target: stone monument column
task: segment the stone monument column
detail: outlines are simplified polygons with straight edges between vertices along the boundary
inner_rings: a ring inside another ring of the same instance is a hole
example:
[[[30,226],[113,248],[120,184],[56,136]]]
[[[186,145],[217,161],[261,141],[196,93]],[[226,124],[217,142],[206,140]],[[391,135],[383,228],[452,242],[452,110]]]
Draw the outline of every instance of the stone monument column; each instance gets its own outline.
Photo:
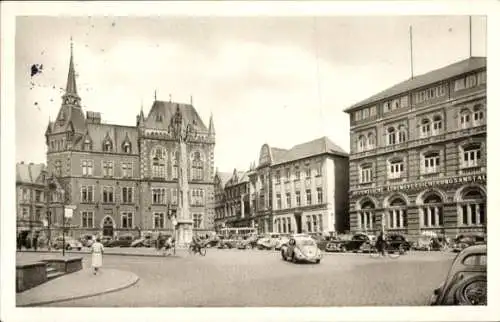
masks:
[[[177,143],[178,154],[179,158],[178,163],[178,174],[177,187],[178,191],[177,198],[177,211],[175,220],[176,222],[176,243],[181,246],[186,246],[192,241],[193,231],[193,221],[189,209],[189,200],[188,167],[187,142],[196,137],[196,132],[193,125],[184,122],[179,106],[178,106],[169,126],[169,132],[172,137]]]
[[[177,224],[177,240],[180,245],[185,245],[190,243],[192,239],[193,221],[189,209],[189,191],[187,171],[188,167],[187,149],[186,142],[182,140],[179,140],[178,147],[179,151],[178,182],[178,192]]]

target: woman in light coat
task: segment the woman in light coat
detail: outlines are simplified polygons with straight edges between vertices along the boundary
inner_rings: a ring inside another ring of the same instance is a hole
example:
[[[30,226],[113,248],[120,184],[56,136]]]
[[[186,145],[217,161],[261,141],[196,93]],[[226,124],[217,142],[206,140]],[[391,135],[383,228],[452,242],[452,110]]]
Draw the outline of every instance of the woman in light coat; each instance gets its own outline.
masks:
[[[104,246],[101,244],[99,236],[91,247],[92,258],[92,262],[93,274],[96,275],[99,269],[102,265],[102,258],[104,251]]]

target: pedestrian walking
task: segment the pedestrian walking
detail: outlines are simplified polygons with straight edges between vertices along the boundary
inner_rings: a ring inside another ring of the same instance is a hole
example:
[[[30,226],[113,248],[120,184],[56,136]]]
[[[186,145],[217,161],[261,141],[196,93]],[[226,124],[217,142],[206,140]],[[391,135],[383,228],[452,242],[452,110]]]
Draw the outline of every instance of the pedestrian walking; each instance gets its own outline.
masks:
[[[34,237],[33,238],[33,244],[34,250],[36,253],[38,246],[38,241],[39,237],[38,233],[35,233]]]
[[[377,239],[376,243],[376,247],[379,252],[382,256],[385,256],[386,241],[385,236],[383,232],[380,232],[380,233]]]
[[[91,247],[92,258],[92,262],[93,274],[96,275],[99,269],[102,265],[102,258],[104,251],[104,246],[101,244],[99,236]]]
[[[20,251],[21,251],[22,247],[22,244],[21,235],[19,232],[17,235],[16,242],[17,250]]]

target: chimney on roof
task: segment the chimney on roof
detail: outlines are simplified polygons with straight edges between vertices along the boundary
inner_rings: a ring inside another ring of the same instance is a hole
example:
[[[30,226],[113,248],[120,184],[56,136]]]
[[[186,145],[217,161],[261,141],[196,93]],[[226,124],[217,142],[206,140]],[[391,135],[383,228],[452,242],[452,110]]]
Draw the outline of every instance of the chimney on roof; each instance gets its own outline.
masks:
[[[100,112],[97,112],[87,111],[86,115],[87,121],[88,122],[94,124],[100,124],[101,122],[101,116]]]

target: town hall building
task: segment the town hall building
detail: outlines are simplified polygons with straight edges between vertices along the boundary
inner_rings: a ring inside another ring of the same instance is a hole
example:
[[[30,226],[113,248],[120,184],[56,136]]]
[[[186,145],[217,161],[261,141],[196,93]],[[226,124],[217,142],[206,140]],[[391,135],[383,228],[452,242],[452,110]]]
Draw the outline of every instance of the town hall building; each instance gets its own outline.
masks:
[[[178,154],[178,143],[171,132],[172,118],[181,116],[183,124],[187,125],[193,133],[187,144],[189,195],[189,212],[195,231],[212,230],[213,216],[215,131],[212,116],[207,127],[192,104],[155,100],[146,117],[141,107],[135,126],[102,123],[100,112],[87,111],[84,115],[76,83],[72,48],[71,50],[67,86],[57,118],[49,123],[45,132],[47,149],[47,167],[48,175],[55,178],[64,191],[64,204],[74,208],[69,234],[78,237],[84,234],[114,236],[147,230],[158,231],[172,231],[172,222],[169,214],[175,214],[177,206]],[[49,221],[56,227],[62,220],[62,215]]]

